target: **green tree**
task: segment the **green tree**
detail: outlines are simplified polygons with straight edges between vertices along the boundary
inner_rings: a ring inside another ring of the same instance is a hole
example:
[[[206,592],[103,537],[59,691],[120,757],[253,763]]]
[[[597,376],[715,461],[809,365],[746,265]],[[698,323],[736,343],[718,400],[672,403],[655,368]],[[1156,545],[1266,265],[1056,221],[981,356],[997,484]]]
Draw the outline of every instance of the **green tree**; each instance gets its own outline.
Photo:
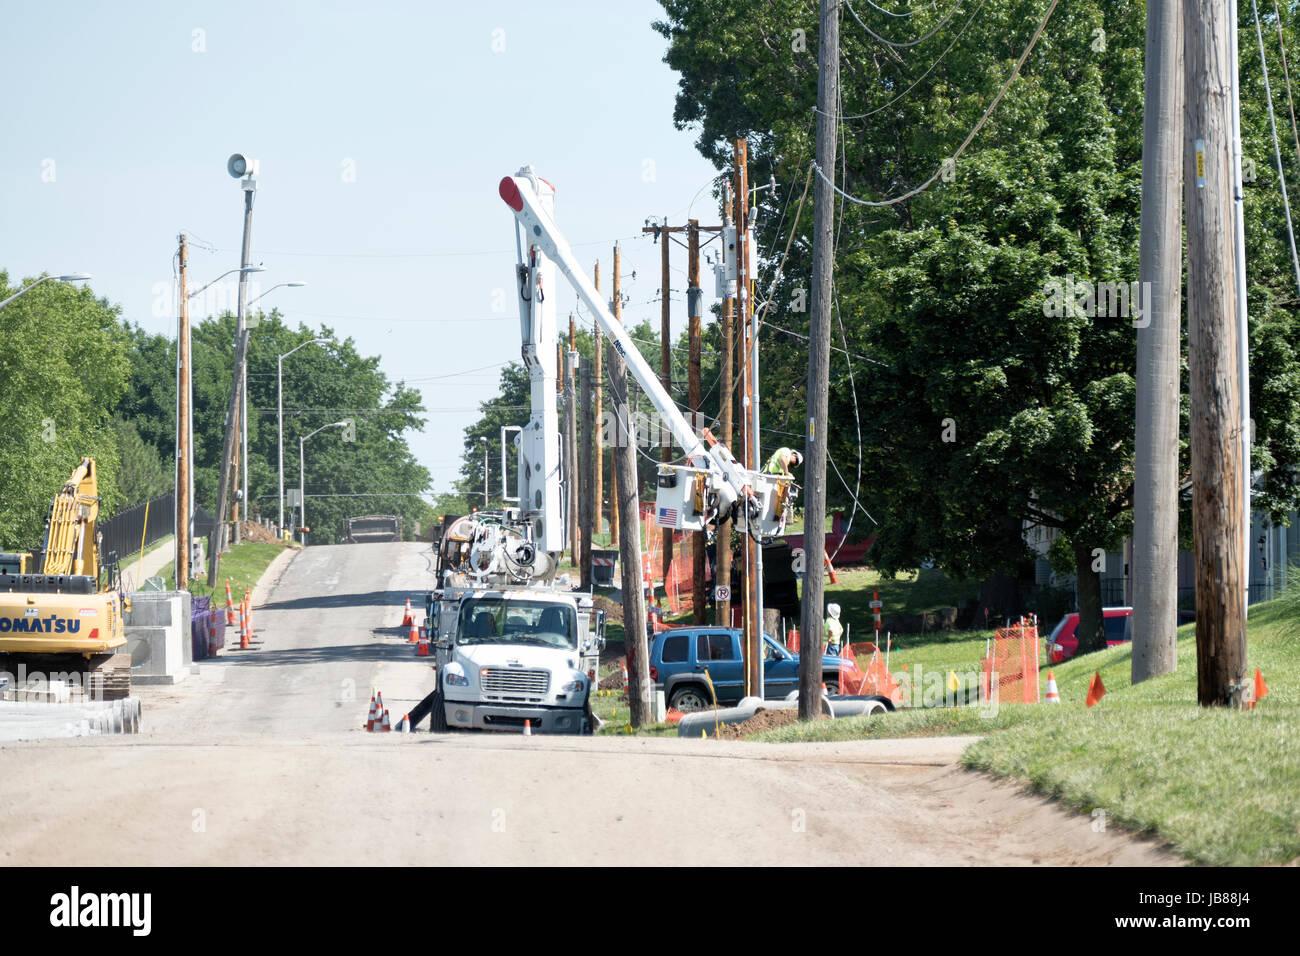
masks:
[[[106,517],[123,502],[118,482],[118,455],[109,413],[126,386],[129,366],[117,308],[95,298],[90,289],[49,281],[0,310],[0,392],[6,396],[6,409],[0,417],[0,472],[5,490],[0,499],[0,540],[6,549],[36,549],[42,545],[44,521],[52,499],[84,456],[96,459],[102,512]],[[0,270],[0,300],[32,280],[10,287],[8,274]]]

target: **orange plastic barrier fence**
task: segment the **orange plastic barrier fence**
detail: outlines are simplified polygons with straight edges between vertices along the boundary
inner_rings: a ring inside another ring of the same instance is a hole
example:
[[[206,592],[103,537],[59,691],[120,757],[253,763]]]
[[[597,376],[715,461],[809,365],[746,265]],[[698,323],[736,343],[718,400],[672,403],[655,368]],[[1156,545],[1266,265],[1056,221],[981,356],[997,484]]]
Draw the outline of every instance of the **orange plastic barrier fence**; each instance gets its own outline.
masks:
[[[1039,703],[1039,638],[1036,626],[1023,620],[1010,627],[997,629],[987,655],[983,660],[980,682],[980,698],[987,703],[995,686],[998,703]],[[992,681],[996,673],[996,686]]]

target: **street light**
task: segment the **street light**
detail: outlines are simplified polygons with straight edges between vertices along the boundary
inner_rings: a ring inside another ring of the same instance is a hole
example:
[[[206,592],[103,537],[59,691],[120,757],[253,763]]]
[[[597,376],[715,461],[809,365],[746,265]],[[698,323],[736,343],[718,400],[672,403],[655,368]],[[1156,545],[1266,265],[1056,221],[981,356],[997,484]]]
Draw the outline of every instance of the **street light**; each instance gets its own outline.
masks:
[[[263,272],[267,270],[264,266],[259,265],[229,270],[203,286],[194,292],[188,294],[187,298],[191,299],[196,297],[208,288],[227,276],[235,273],[246,274]]]
[[[248,377],[246,371],[243,377],[243,392],[242,399],[244,412],[241,423],[242,482],[243,500],[242,511],[244,521],[248,520],[248,477],[249,467],[248,444],[248,422],[249,418],[248,393]],[[282,287],[302,287],[307,284],[302,281],[290,281],[276,284],[243,305],[244,325],[245,331],[255,328],[258,323],[249,319],[249,307],[273,290]],[[282,465],[281,467],[281,486],[282,484]],[[283,516],[281,511],[281,522]]]
[[[274,285],[251,300],[246,305],[246,310],[251,308],[252,305],[266,295],[278,288],[285,287],[304,287],[308,284],[303,281],[290,281]],[[247,328],[251,330],[260,324],[260,320],[255,318],[247,314],[245,322]]]
[[[350,423],[346,420],[325,425],[300,438],[300,524],[303,529],[302,534],[302,544],[306,546],[305,493],[305,480],[304,449],[305,441],[323,430],[334,427],[345,427]]]
[[[303,347],[310,344],[331,344],[332,340],[321,338],[316,338],[303,343],[277,357],[277,420],[278,432],[279,516],[277,528],[282,530],[284,526],[284,478],[283,455],[283,418],[282,395],[282,364],[284,359]]]
[[[92,278],[90,274],[84,273],[74,273],[65,275],[51,276],[45,276],[37,280],[0,302],[0,308],[2,308],[22,295],[44,282],[52,280],[69,282],[78,281],[86,281]]]
[[[484,463],[483,467],[484,481],[484,509],[487,510],[488,504],[488,442],[486,437],[479,437],[483,447]]]

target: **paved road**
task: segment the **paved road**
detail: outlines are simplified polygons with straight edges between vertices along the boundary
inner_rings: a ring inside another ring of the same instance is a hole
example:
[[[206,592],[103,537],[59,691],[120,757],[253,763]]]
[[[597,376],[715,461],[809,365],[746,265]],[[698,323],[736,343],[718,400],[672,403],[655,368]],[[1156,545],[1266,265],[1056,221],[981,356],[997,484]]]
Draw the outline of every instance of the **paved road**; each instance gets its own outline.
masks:
[[[396,715],[426,693],[432,675],[398,633],[402,601],[419,597],[428,580],[426,552],[416,544],[310,548],[297,556],[254,610],[261,643],[172,688],[144,688],[145,726],[140,736],[49,741],[0,747],[0,862],[10,864],[537,864],[570,863],[724,864],[1144,864],[1177,862],[1154,847],[1113,831],[1094,832],[1091,820],[954,766],[966,739],[904,740],[776,746],[707,740],[367,734],[360,730],[373,683]]]

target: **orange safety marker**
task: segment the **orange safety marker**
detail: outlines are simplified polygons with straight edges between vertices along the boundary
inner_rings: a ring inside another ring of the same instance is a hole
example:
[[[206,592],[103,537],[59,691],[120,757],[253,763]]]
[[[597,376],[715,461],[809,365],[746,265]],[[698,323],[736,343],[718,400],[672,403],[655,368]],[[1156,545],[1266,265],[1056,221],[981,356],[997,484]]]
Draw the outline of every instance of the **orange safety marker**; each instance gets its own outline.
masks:
[[[391,732],[393,729],[391,724],[389,712],[385,709],[382,715],[382,724],[379,728],[379,732]]]
[[[251,633],[249,627],[249,615],[247,609],[247,598],[240,605],[240,645],[241,649],[249,649],[251,645]]]
[[[421,627],[420,632],[416,655],[425,657],[429,656],[429,642],[427,629]]]
[[[1091,708],[1105,695],[1106,691],[1098,670],[1091,679],[1086,698],[1086,707]]]
[[[366,727],[366,732],[374,732],[376,727],[376,723],[379,718],[377,711],[375,698],[372,694],[367,720]]]
[[[235,617],[231,591],[230,580],[226,579],[225,589],[226,601],[226,622],[227,626],[233,626],[235,623]]]
[[[531,725],[531,720],[526,718],[523,731],[523,736],[532,736]]]
[[[408,643],[413,644],[418,643],[419,639],[417,626],[412,622],[409,627]]]
[[[829,555],[824,554],[824,565],[829,574],[829,579],[832,584],[839,584],[839,579],[837,573],[830,559]]]
[[[1254,680],[1254,693],[1253,698],[1250,703],[1250,709],[1254,709],[1256,705],[1263,697],[1269,693],[1269,689],[1262,676],[1261,670],[1257,667]]]
[[[413,621],[410,603],[410,599],[407,597],[405,604],[404,616],[401,625],[403,627],[409,627],[413,625]]]

